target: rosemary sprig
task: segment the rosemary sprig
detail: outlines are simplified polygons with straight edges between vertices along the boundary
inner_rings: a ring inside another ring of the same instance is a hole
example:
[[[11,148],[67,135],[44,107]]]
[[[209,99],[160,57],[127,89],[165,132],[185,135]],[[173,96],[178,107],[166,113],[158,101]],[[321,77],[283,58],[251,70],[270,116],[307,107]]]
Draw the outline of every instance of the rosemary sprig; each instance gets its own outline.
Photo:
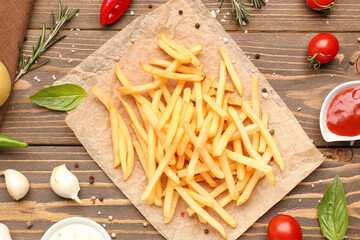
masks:
[[[247,7],[251,7],[258,8],[260,9],[262,6],[263,5],[265,6],[266,4],[264,0],[250,0],[251,4],[249,2],[248,4],[244,3],[239,0],[231,0],[232,6],[232,16],[237,20],[240,25],[246,25],[243,23],[249,23],[248,17],[252,17],[254,16],[250,14],[253,13],[245,8]],[[221,4],[220,4],[219,8],[220,10],[224,2],[224,0],[221,0]]]
[[[58,18],[54,26],[54,12],[51,13],[51,23],[49,35],[46,40],[46,27],[44,22],[42,25],[42,33],[40,37],[36,47],[34,45],[32,48],[32,57],[24,57],[21,44],[18,41],[20,56],[20,68],[16,77],[15,82],[20,79],[21,76],[25,74],[46,64],[50,59],[46,59],[35,65],[33,65],[36,59],[43,54],[50,47],[57,42],[67,36],[65,35],[60,37],[56,39],[55,38],[59,31],[61,27],[77,13],[80,9],[75,9],[73,12],[69,13],[70,12],[67,6],[63,8],[60,0],[58,0],[59,7]]]

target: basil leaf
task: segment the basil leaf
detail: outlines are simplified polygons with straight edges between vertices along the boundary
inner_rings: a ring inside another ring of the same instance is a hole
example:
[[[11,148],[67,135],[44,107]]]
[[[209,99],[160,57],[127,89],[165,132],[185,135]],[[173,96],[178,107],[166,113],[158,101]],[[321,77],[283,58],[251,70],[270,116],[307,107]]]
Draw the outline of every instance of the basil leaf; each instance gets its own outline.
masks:
[[[318,207],[318,216],[321,227],[321,231],[326,238],[330,240],[342,240],[344,237],[347,230],[348,224],[348,212],[346,199],[342,185],[338,175],[336,177],[328,188],[321,201]]]
[[[80,104],[83,99],[87,94],[85,90],[81,87],[73,84],[63,84],[65,85],[52,86],[41,90],[33,95],[29,99],[38,105],[52,110],[63,111],[68,111],[73,109]]]

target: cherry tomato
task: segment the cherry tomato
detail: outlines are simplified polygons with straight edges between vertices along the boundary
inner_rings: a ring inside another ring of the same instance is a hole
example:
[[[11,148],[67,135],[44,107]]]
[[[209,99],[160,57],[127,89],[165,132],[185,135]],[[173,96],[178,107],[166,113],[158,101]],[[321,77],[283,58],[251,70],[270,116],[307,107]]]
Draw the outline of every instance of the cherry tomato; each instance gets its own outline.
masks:
[[[330,62],[337,54],[339,50],[339,43],[336,37],[333,35],[329,33],[321,33],[317,35],[310,41],[310,42],[308,46],[308,51],[310,64],[316,69],[317,69],[321,66],[319,65]]]
[[[287,215],[278,215],[273,218],[270,222],[268,226],[267,232],[268,236],[268,240],[302,240],[302,231],[300,226],[296,219],[291,216]]]
[[[114,22],[120,18],[129,6],[132,0],[104,0],[101,7],[100,16],[100,23],[101,25],[110,24]]]
[[[314,10],[321,11],[328,13],[332,12],[333,9],[335,5],[335,0],[306,0],[308,7]]]

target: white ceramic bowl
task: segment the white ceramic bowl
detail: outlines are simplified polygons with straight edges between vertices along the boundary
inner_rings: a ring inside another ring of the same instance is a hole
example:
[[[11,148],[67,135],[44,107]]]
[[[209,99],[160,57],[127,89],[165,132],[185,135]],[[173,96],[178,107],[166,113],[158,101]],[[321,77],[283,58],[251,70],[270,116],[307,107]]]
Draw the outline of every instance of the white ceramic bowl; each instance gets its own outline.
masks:
[[[320,125],[321,133],[323,137],[326,142],[345,141],[351,141],[360,140],[360,135],[351,137],[341,136],[335,134],[330,131],[327,126],[326,121],[326,116],[330,103],[339,92],[345,89],[356,85],[360,85],[360,80],[356,80],[358,81],[353,81],[342,84],[333,89],[327,96],[323,102],[320,114]]]
[[[49,228],[45,233],[41,239],[42,240],[49,240],[52,235],[58,230],[63,227],[70,224],[84,224],[94,228],[95,229],[102,235],[104,239],[109,240],[111,240],[111,238],[105,229],[100,225],[94,221],[86,218],[80,217],[69,217],[71,218],[64,219],[56,223]]]

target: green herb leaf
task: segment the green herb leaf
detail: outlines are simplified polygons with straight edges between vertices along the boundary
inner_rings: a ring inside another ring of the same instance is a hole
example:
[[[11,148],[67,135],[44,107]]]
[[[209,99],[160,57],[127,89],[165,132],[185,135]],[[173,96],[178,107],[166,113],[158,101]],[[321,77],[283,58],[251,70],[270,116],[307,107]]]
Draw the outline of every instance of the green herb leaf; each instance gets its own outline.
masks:
[[[321,227],[322,232],[325,237],[330,240],[342,240],[344,237],[347,230],[348,224],[348,212],[346,199],[342,185],[338,175],[337,175],[331,184],[328,188],[321,201],[318,207],[318,216]]]
[[[38,105],[52,110],[63,111],[68,111],[73,109],[80,104],[83,99],[87,94],[85,90],[79,86],[72,84],[66,84],[62,85],[54,86],[45,88],[33,95],[29,99]]]

